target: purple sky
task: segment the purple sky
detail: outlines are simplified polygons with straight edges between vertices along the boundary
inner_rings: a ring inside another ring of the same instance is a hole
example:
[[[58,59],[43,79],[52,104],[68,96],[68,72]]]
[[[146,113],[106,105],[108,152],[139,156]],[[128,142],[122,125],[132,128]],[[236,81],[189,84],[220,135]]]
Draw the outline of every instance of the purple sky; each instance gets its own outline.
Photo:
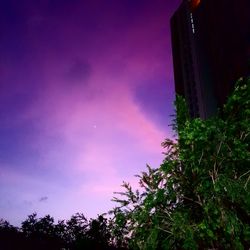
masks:
[[[106,211],[115,205],[111,200],[114,191],[121,191],[122,180],[128,181],[136,186],[137,180],[134,176],[144,170],[146,163],[156,168],[161,162],[163,157],[160,143],[172,134],[170,126],[173,110],[174,90],[169,23],[169,19],[182,0],[21,0],[1,0],[0,5],[0,183],[0,216],[17,225],[30,214],[36,211],[40,217],[48,213],[56,218],[67,218],[74,213],[82,212],[89,218]]]

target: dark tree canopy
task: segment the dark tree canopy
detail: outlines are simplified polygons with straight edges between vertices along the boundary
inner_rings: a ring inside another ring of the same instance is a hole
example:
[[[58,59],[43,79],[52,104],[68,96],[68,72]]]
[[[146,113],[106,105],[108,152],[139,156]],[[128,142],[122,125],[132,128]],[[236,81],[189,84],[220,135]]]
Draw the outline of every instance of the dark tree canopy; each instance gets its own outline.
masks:
[[[22,222],[21,228],[14,227],[4,220],[0,220],[0,249],[3,250],[57,250],[76,250],[80,249],[93,250],[112,250],[119,249],[112,245],[111,238],[108,227],[108,220],[102,216],[100,216],[96,219],[91,219],[88,221],[83,214],[78,213],[74,215],[67,221],[59,221],[56,224],[52,216],[48,215],[41,218],[37,218],[37,214],[33,214],[28,216],[26,220]]]

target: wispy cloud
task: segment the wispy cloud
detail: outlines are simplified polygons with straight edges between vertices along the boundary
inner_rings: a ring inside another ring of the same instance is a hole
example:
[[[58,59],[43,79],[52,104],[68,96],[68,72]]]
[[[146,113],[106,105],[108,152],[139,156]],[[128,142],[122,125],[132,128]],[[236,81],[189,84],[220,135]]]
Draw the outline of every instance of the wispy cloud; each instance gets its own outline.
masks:
[[[43,197],[39,198],[39,202],[45,202],[49,199],[48,198],[47,196],[41,196]]]

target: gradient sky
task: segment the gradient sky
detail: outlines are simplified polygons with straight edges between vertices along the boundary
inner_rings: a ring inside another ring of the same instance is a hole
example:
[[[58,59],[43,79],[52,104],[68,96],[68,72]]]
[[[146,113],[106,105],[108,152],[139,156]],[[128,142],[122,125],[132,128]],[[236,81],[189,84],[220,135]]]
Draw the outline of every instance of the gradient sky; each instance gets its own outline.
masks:
[[[0,186],[0,216],[14,224],[19,224],[29,214],[37,212],[39,217],[49,213],[56,218],[66,219],[76,212],[82,212],[89,218],[106,211],[115,205],[111,200],[114,191],[121,191],[122,180],[128,181],[136,187],[137,179],[133,176],[144,170],[146,163],[154,167],[158,167],[163,158],[161,142],[172,134],[170,126],[173,112],[174,91],[169,19],[182,0],[0,0]]]

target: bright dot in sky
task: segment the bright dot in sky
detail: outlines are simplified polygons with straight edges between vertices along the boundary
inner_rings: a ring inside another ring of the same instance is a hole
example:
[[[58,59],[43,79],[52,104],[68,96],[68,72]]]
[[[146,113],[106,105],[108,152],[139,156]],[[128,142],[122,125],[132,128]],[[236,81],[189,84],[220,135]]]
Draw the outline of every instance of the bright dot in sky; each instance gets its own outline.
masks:
[[[93,127],[95,130],[97,126],[95,125]]]

